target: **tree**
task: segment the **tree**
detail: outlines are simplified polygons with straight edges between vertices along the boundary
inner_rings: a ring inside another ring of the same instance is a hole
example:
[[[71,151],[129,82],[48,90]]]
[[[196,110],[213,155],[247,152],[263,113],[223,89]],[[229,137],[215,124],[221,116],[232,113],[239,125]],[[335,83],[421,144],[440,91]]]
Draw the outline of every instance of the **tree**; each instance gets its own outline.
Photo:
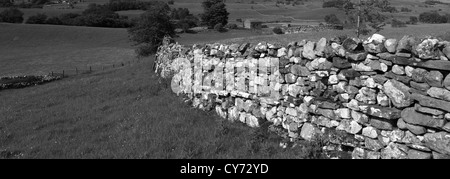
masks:
[[[18,9],[16,8],[9,8],[7,9],[6,9],[0,13],[0,22],[17,23],[22,23],[24,19],[23,18],[24,13]]]
[[[327,24],[342,24],[342,23],[339,19],[335,14],[328,14],[330,15],[326,15],[324,18],[324,19]]]
[[[349,22],[352,24],[353,28],[356,28],[356,32],[358,39],[361,34],[368,34],[373,30],[377,32],[381,31],[386,24],[385,21],[387,17],[381,13],[384,7],[386,7],[386,0],[359,0],[359,3],[352,3],[348,1],[343,5],[343,9],[348,18]]]
[[[0,7],[9,7],[13,5],[13,3],[9,0],[0,0]]]
[[[163,38],[167,35],[172,37],[175,35],[174,26],[171,22],[169,14],[170,10],[167,4],[164,6],[156,6],[151,8],[147,11],[141,15],[134,26],[128,29],[130,40],[134,42],[137,47],[136,51],[139,56],[147,56],[155,53],[157,49],[162,43]]]
[[[201,14],[201,18],[202,22],[210,28],[213,28],[216,24],[220,23],[224,25],[228,23],[228,16],[229,14],[226,9],[225,3],[221,0],[204,0],[202,4],[205,13]]]

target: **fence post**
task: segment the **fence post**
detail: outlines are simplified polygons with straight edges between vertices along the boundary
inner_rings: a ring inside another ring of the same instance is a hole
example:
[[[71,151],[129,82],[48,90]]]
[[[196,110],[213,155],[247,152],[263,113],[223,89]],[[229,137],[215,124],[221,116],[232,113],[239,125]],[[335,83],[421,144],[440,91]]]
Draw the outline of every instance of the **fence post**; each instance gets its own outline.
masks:
[[[54,76],[53,71],[51,71],[51,75]]]
[[[76,74],[78,74],[78,70],[76,66]]]
[[[121,65],[124,66],[124,64],[125,63],[121,62]]]
[[[62,74],[63,79],[65,75],[65,71],[63,69]]]
[[[113,63],[113,68],[115,68],[115,65]]]
[[[89,68],[90,72],[92,72],[92,69],[90,65]]]

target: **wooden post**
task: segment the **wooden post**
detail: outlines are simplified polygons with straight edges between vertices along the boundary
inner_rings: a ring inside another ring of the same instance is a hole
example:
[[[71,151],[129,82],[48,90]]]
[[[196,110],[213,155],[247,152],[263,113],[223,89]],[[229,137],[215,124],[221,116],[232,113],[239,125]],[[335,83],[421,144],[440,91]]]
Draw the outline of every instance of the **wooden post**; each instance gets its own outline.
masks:
[[[52,70],[51,75],[53,76],[54,75]]]
[[[92,72],[92,69],[90,65],[89,68],[90,72]]]
[[[115,65],[113,63],[113,68],[115,68]]]
[[[65,75],[65,71],[63,69],[62,74],[63,79]]]

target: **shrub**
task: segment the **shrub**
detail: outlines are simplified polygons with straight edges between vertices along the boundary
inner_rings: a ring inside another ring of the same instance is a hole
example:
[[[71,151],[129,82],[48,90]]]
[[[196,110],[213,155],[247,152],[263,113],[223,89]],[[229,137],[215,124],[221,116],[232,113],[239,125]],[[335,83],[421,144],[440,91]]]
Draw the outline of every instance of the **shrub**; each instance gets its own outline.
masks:
[[[411,12],[412,10],[408,8],[404,7],[401,7],[401,10],[399,11],[404,12]]]
[[[219,32],[224,32],[225,30],[224,26],[222,25],[224,24],[219,23],[214,26],[214,30],[218,31]]]
[[[174,0],[169,0],[168,3],[170,5],[174,5]]]
[[[225,28],[230,29],[236,29],[239,27],[237,25],[233,23],[228,23],[230,24],[225,25]]]
[[[6,9],[0,13],[0,22],[17,23],[22,23],[24,19],[23,18],[24,13],[18,9],[16,8],[9,8],[7,9]]]
[[[45,24],[47,19],[47,15],[46,15],[43,13],[39,13],[35,15],[28,18],[26,22],[28,24]]]
[[[283,34],[283,30],[279,27],[275,27],[274,29],[273,27],[273,32],[276,34]]]
[[[63,25],[63,22],[57,17],[51,17],[47,19],[45,23],[46,24],[59,25]]]
[[[392,19],[391,23],[391,27],[396,28],[406,27],[406,26],[405,22],[403,22],[399,20],[396,19]]]
[[[408,20],[409,24],[416,25],[418,22],[418,18],[414,16],[410,16],[410,20],[409,21]]]
[[[335,14],[328,14],[330,15],[326,15],[324,19],[327,24],[342,24],[342,23],[339,19]]]
[[[445,16],[441,16],[438,12],[434,11],[430,12],[425,12],[420,14],[419,16],[419,20],[420,22],[429,23],[445,23],[447,22],[447,18]]]

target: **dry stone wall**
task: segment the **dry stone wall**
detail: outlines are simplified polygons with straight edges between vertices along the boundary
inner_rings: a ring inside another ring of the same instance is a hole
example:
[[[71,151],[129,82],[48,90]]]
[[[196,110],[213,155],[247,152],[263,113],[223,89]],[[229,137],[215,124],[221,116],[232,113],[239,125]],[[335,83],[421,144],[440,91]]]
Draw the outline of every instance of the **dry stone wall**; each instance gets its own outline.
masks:
[[[337,38],[327,39],[323,38],[316,42],[308,41],[292,42],[285,46],[263,42],[258,44],[210,44],[203,46],[184,47],[175,43],[170,44],[166,43],[158,49],[156,72],[164,77],[172,77],[171,85],[173,92],[184,95],[190,99],[194,107],[207,110],[214,110],[224,119],[243,122],[252,127],[259,127],[265,120],[283,128],[289,138],[311,140],[319,134],[334,135],[332,143],[352,148],[352,158],[385,159],[430,159],[450,158],[450,60],[450,43],[432,37],[421,39],[407,35],[400,39],[386,39],[383,35],[375,34],[366,40],[351,38],[341,39]]]

